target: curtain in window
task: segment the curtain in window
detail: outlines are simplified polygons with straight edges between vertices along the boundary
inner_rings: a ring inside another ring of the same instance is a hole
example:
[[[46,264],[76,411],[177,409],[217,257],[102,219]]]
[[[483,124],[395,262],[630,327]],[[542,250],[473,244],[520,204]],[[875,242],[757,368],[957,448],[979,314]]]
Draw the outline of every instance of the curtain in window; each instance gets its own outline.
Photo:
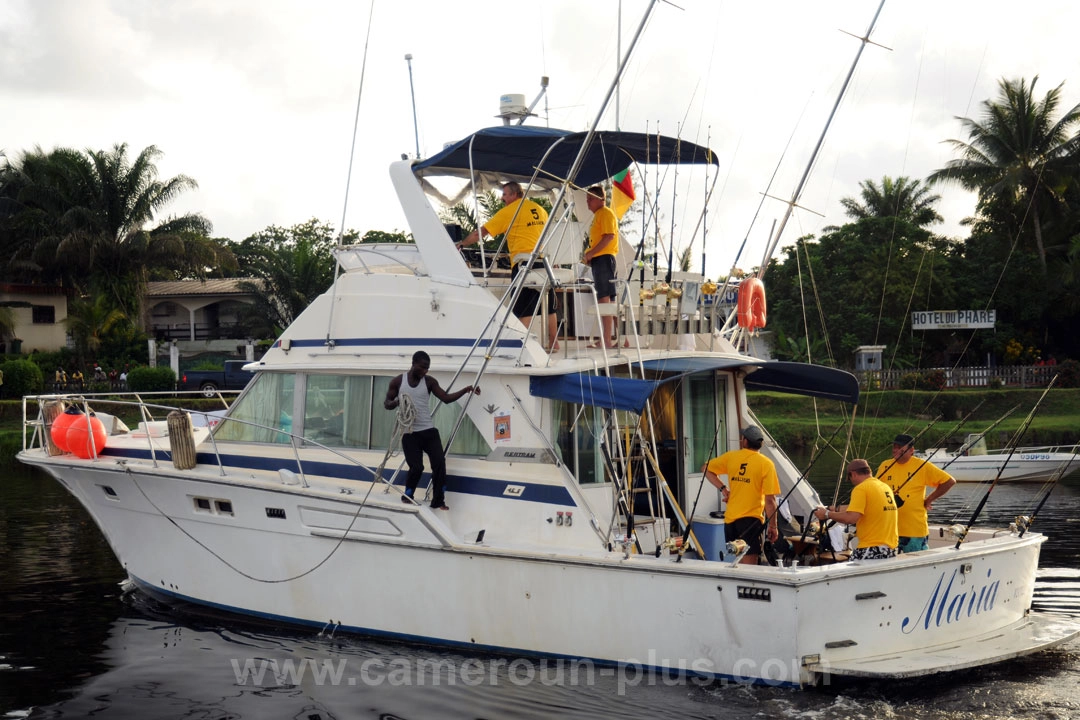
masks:
[[[293,401],[295,378],[293,374],[263,372],[256,377],[241,398],[233,405],[229,418],[224,419],[215,430],[215,438],[220,441],[237,441],[283,443],[290,442],[289,434],[292,430]]]
[[[713,458],[726,450],[716,442],[718,432],[723,437],[722,429],[717,423],[717,399],[716,380],[711,373],[690,376],[687,400],[689,408],[690,440],[690,466],[687,471],[692,472]]]

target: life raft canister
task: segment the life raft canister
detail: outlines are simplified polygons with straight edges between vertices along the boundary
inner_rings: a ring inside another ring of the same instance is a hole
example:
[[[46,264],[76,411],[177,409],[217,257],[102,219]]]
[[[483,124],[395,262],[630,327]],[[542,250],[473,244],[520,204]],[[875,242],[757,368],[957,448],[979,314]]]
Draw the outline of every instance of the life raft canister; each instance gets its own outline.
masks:
[[[737,320],[739,326],[750,331],[766,327],[766,299],[764,283],[758,277],[750,277],[745,279],[740,283],[737,304]]]

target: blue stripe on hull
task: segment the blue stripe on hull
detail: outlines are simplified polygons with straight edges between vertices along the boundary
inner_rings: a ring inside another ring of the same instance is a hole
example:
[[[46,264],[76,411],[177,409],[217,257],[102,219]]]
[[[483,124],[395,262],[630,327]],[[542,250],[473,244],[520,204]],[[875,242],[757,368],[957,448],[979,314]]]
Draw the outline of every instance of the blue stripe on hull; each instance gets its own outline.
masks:
[[[389,337],[385,338],[338,338],[332,339],[335,347],[371,347],[394,346],[438,347],[458,347],[471,348],[478,341],[468,338],[430,338]],[[328,343],[325,338],[318,339],[291,339],[291,347],[324,347]],[[495,346],[499,348],[519,349],[523,347],[523,341],[519,339],[500,339]],[[491,339],[480,339],[477,347],[486,348],[492,346]],[[280,347],[280,338],[272,347]]]
[[[572,507],[577,507],[566,487],[530,483],[518,480],[495,479],[449,474],[447,480],[447,492]],[[217,467],[219,457],[226,468],[276,472],[281,468],[300,474],[300,465],[295,459],[275,458],[237,454],[223,454],[216,456],[212,453],[197,453],[198,464]],[[304,472],[309,475],[356,481],[369,481],[373,475],[373,469],[340,463],[307,461],[303,463]],[[144,460],[151,460],[150,450],[122,449],[106,447],[100,454],[104,456]],[[521,486],[525,488],[521,494],[504,495],[507,485]],[[171,454],[167,451],[155,451],[158,461],[171,462]],[[430,483],[430,473],[424,473],[419,486],[426,488]],[[394,485],[405,486],[405,473],[399,473]],[[395,472],[391,469],[383,469],[383,478],[388,481]]]

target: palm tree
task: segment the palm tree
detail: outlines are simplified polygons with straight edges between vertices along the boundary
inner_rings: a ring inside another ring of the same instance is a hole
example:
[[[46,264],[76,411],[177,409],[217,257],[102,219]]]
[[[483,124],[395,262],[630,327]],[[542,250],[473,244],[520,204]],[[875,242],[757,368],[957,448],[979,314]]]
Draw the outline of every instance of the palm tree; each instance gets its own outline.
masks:
[[[84,293],[103,294],[128,317],[134,317],[149,275],[160,269],[183,276],[203,276],[209,268],[235,263],[229,251],[209,237],[211,222],[197,213],[159,219],[164,208],[183,193],[198,187],[194,180],[184,175],[158,181],[155,161],[163,154],[154,146],[147,147],[129,162],[127,144],[116,144],[111,151],[78,151],[62,148],[46,153],[37,148],[15,164],[12,183],[19,206],[21,242],[14,243],[17,258],[33,261],[44,272],[50,272]]]
[[[96,353],[101,347],[103,340],[116,330],[129,324],[129,319],[118,309],[110,305],[109,299],[101,294],[92,300],[84,299],[75,300],[69,305],[66,323],[68,330],[80,352]]]
[[[251,334],[264,336],[279,335],[316,298],[330,287],[334,280],[335,264],[333,253],[335,234],[333,227],[314,219],[287,229],[272,226],[244,240],[237,249],[236,254],[240,262],[240,274],[254,279],[239,283],[240,288],[254,296],[254,306],[245,321]],[[354,241],[356,232],[352,231],[345,236]]]
[[[888,176],[883,176],[880,188],[870,179],[860,182],[861,203],[854,198],[844,198],[840,201],[848,217],[854,220],[869,218],[899,218],[919,227],[923,227],[944,221],[933,206],[941,199],[940,195],[930,194],[930,190],[917,180],[913,181],[903,176],[893,179]]]
[[[439,215],[442,222],[448,224],[455,224],[460,226],[463,238],[474,231],[503,207],[502,198],[491,189],[478,193],[475,204],[471,199],[460,202],[441,211]],[[487,237],[484,241],[484,248],[493,251],[498,247],[499,243],[495,238]],[[544,208],[550,211],[550,206]],[[479,209],[479,218],[476,214]]]
[[[991,212],[995,207],[1020,208],[1019,216],[1024,217],[1030,212],[1036,248],[1044,279],[1048,275],[1043,229],[1047,214],[1063,210],[1065,192],[1070,182],[1075,182],[1080,148],[1080,138],[1072,130],[1080,120],[1080,104],[1074,106],[1055,121],[1054,117],[1060,102],[1062,84],[1048,92],[1040,102],[1034,98],[1037,75],[1029,85],[1023,80],[1000,80],[997,101],[983,101],[984,115],[981,122],[967,118],[959,118],[968,135],[969,142],[953,139],[947,141],[962,155],[928,177],[928,183],[955,182],[978,193],[980,212]]]
[[[16,321],[13,309],[9,306],[0,306],[0,341],[6,341],[9,337],[13,338],[16,337]]]

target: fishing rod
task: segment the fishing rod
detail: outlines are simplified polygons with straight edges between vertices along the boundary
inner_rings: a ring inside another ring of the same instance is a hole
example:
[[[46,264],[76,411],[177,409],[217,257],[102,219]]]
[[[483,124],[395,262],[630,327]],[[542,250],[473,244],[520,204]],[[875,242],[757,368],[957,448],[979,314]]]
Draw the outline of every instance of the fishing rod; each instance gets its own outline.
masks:
[[[954,456],[946,463],[941,467],[944,471],[976,443],[1019,408],[1020,404],[1017,404],[984,430],[974,436],[974,441],[970,438],[962,444]]]
[[[833,438],[846,423],[841,423],[826,440],[819,450],[815,450],[808,465],[791,489],[783,498],[777,506],[777,512],[802,480],[808,477],[810,471],[827,447],[832,447],[831,442]],[[809,516],[803,524],[800,542],[804,542],[809,531],[810,525]]]
[[[836,433],[845,426],[846,423],[841,423],[824,442],[820,449],[815,450],[806,468],[800,475],[790,489],[776,505],[776,509],[771,514],[765,513],[764,527],[768,529],[769,521],[780,512],[783,505],[803,480],[807,478],[811,470],[823,453],[826,447],[831,447],[831,442]],[[772,552],[772,557],[762,543],[762,550],[771,564],[777,564],[772,560],[777,557],[775,549],[772,543],[768,543]],[[802,538],[805,539],[805,529]]]
[[[959,549],[971,527],[973,526],[984,507],[1004,471],[1016,450],[1018,442],[1026,432],[1032,422],[1039,407],[1059,377],[1055,375],[1050,382],[1028,415],[1024,422],[1010,441],[1008,455],[999,468],[997,474],[976,508],[971,518],[958,535],[955,549]]]
[[[696,510],[707,478],[708,460],[702,470],[702,476],[700,480],[698,489],[690,515],[691,520],[696,514]],[[721,426],[723,423],[723,417],[718,417],[717,425],[714,431],[712,443],[709,449],[709,458],[715,457]],[[688,522],[682,537],[682,548],[686,547],[687,540],[690,536],[691,528],[690,522]],[[704,554],[704,549],[699,547],[699,552]]]
[[[855,422],[855,415],[857,411],[857,405],[853,407],[842,461],[843,461],[834,492],[833,501],[834,508],[838,500],[842,479],[843,481],[845,467],[848,460],[848,456],[851,446],[851,440]]]
[[[930,459],[926,458],[897,489],[892,491],[897,509],[903,506],[904,502],[898,493]],[[916,440],[932,428],[943,416],[939,414],[936,418],[929,423],[916,435],[912,439],[910,446],[914,447]],[[898,461],[894,458],[884,469],[874,475],[876,477],[885,475]],[[820,526],[822,535],[836,524],[837,520],[831,520]],[[980,402],[949,434],[956,432],[971,415],[982,403]],[[832,507],[838,507],[839,480],[837,490]]]
[[[1049,488],[1030,516],[1017,518],[1017,524],[1019,531],[1019,537],[1022,537],[1034,522],[1039,512],[1042,508],[1057,485],[1059,480],[1066,475],[1074,460],[1077,456],[1077,446],[1074,445],[1072,454],[1069,460],[1061,467],[1054,474],[1049,482]],[[1022,518],[1024,522],[1020,522]]]
[[[931,421],[918,433],[911,440],[910,445],[914,447],[918,439],[935,425],[943,416],[940,414]],[[875,476],[879,475],[883,475],[889,471],[897,462],[895,457],[892,462],[878,472]]]
[[[632,540],[638,554],[642,554],[642,548],[635,532],[635,525],[633,509],[628,499],[628,492],[618,492],[618,506],[626,518],[627,528],[626,536],[628,541]],[[601,438],[600,446],[605,465],[614,483],[618,484],[619,476],[617,472],[606,442]]]
[[[841,423],[831,434],[825,441],[821,448],[813,452],[809,463],[807,467],[797,479],[790,490],[785,494],[778,504],[778,508],[783,505],[798,486],[808,475],[814,465],[827,447],[832,447],[831,442],[833,438],[840,429],[844,427],[846,423]],[[766,516],[766,522],[770,519]]]
[[[898,509],[904,505],[905,501],[900,495],[900,491],[906,486],[925,465],[930,462],[937,449],[934,453],[930,453],[923,459],[921,464],[913,471],[903,483],[893,491],[895,503]],[[943,441],[959,432],[959,431],[975,411],[986,401],[982,400],[966,415],[959,422],[959,423],[942,436],[942,439],[938,441],[938,446]],[[896,462],[895,458],[887,469],[890,469]]]
[[[847,439],[842,459],[840,474],[838,478],[834,492],[832,507],[837,506],[841,485],[848,460],[848,453],[850,449],[852,433],[854,428],[857,405],[853,407]],[[824,524],[820,526],[818,539],[819,543],[832,525]],[[835,558],[835,548],[833,548],[834,560]],[[810,523],[808,519],[807,525]]]

